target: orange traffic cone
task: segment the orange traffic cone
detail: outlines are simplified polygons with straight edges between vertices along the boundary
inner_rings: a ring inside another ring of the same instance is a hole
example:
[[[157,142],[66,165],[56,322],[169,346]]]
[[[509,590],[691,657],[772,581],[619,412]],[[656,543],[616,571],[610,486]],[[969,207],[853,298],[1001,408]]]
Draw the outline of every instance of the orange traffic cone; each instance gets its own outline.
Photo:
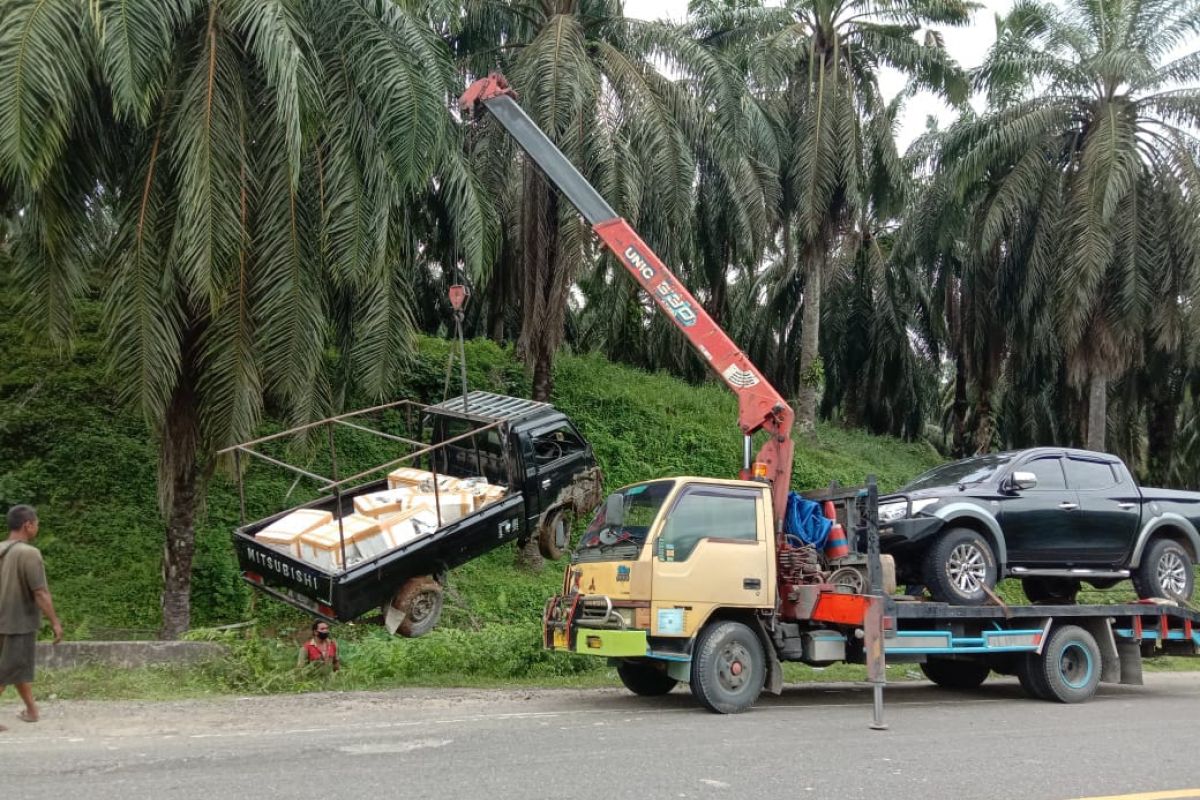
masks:
[[[826,501],[824,505],[824,515],[833,522],[832,527],[827,537],[825,549],[825,556],[827,560],[832,561],[846,557],[850,552],[846,535],[842,526],[837,519],[833,501]]]

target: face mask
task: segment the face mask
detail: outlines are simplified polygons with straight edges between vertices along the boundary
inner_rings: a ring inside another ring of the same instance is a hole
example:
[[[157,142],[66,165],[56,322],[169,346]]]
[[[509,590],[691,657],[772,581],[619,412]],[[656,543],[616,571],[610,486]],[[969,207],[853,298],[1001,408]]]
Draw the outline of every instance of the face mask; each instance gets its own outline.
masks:
[[[316,634],[318,638],[323,640],[328,638],[330,632],[326,631],[320,631]]]

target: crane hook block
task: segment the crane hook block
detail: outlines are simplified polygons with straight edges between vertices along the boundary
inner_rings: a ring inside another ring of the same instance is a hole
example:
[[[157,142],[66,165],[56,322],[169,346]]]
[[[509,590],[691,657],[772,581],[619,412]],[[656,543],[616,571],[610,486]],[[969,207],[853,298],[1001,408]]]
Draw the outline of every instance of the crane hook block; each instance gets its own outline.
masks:
[[[455,284],[449,287],[449,298],[452,306],[455,311],[461,312],[470,294],[469,290],[465,285],[459,284]]]

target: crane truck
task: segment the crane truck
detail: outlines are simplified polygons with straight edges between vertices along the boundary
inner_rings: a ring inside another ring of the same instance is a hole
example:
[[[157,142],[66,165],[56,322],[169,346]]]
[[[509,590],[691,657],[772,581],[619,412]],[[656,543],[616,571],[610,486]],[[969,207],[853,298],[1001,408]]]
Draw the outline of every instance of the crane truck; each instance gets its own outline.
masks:
[[[1160,652],[1195,654],[1200,646],[1200,614],[1171,601],[1145,601],[1116,605],[1007,605],[994,596],[992,605],[962,605],[897,598],[885,584],[886,560],[880,556],[877,490],[871,478],[865,488],[824,493],[849,535],[866,574],[860,587],[838,586],[829,579],[839,564],[784,532],[793,458],[793,413],[787,402],[663,263],[521,108],[504,77],[494,74],[473,83],[460,99],[464,113],[488,112],[591,225],[597,236],[737,397],[744,444],[739,478],[670,477],[635,484],[611,493],[596,512],[566,570],[560,593],[548,600],[542,619],[545,648],[608,658],[629,690],[643,696],[663,695],[682,682],[711,712],[732,713],[748,710],[764,690],[781,692],[785,660],[821,665],[845,661],[865,664],[874,690],[874,728],[881,728],[885,660],[915,662],[935,685],[957,689],[977,688],[993,672],[1015,675],[1031,697],[1074,703],[1091,698],[1101,682],[1141,684],[1141,656]],[[752,461],[752,437],[761,432],[766,439]]]

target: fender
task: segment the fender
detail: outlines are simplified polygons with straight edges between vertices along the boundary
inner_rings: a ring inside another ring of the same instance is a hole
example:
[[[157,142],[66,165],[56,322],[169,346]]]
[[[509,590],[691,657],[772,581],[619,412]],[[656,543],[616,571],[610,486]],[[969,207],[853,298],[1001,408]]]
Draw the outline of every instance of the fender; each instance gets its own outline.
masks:
[[[1200,557],[1200,535],[1193,524],[1186,518],[1176,513],[1166,512],[1151,518],[1142,528],[1138,536],[1129,565],[1130,569],[1140,567],[1140,562],[1147,544],[1154,533],[1165,527],[1177,528],[1182,531],[1189,542],[1195,556]]]
[[[982,523],[990,534],[991,542],[995,550],[998,573],[1000,577],[1004,575],[1007,562],[1007,550],[1004,536],[1000,525],[995,517],[977,505],[969,503],[960,502],[938,507],[927,513],[950,525],[960,519],[967,518]]]

